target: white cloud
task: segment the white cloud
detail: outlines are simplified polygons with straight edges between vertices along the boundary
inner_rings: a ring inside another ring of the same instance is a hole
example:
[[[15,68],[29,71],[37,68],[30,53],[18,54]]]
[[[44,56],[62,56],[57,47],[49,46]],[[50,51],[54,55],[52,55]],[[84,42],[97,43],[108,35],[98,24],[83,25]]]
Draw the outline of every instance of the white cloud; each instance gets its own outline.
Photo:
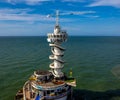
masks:
[[[85,15],[85,17],[92,18],[99,18],[101,16],[95,15]]]
[[[51,1],[53,0],[25,0],[26,4],[31,5],[35,5],[41,3],[42,2]]]
[[[47,20],[52,21],[55,19],[51,18],[47,18],[46,15],[33,14],[29,14],[29,12],[33,11],[30,9],[0,9],[0,20],[5,20],[20,21],[44,21],[46,20],[49,21]]]
[[[45,35],[49,32],[52,32],[53,31],[53,27],[55,27],[51,24],[43,23],[36,24],[32,24],[24,22],[22,22],[18,24],[19,23],[13,23],[15,24],[3,22],[0,21],[0,28],[1,32],[0,30],[0,36],[36,36]],[[46,31],[46,27],[47,25],[47,29]]]
[[[84,2],[86,0],[61,0],[64,2]]]
[[[32,9],[26,9],[28,8],[24,9],[19,9],[15,8],[17,9],[13,9],[3,8],[5,9],[0,9],[0,14],[14,14],[27,13],[33,11]]]
[[[44,22],[42,21],[47,22],[45,21],[50,22],[55,22],[55,16],[50,16],[52,17],[48,18],[47,15],[38,14],[32,13],[34,10],[26,8],[27,9],[11,9],[5,8],[7,9],[0,9],[0,20],[3,21],[20,21],[35,22],[39,22],[37,21]],[[81,15],[85,17],[93,18],[97,18],[99,16],[96,16],[96,12],[94,11],[62,11],[64,12],[60,12],[60,15]],[[71,19],[65,18],[61,18],[60,21],[63,22],[67,22]]]
[[[96,1],[91,4],[87,6],[89,6],[89,7],[102,6],[111,6],[115,7],[120,8],[120,0],[94,0]]]
[[[52,1],[54,0],[4,0],[3,2],[11,3],[11,4],[24,3],[30,5],[36,5],[42,3],[43,2]]]
[[[97,12],[93,11],[65,11],[62,13],[59,14],[62,15],[80,15],[93,14]]]
[[[41,3],[49,1],[54,2],[52,1],[57,1],[59,0],[1,0],[4,2],[11,3],[11,4],[24,3],[30,5],[37,5]],[[61,0],[59,1],[65,2],[85,2],[85,0]]]
[[[76,11],[78,12],[74,11],[76,12],[72,11],[74,12],[70,12],[76,15],[81,15],[90,14],[97,13],[94,11]]]

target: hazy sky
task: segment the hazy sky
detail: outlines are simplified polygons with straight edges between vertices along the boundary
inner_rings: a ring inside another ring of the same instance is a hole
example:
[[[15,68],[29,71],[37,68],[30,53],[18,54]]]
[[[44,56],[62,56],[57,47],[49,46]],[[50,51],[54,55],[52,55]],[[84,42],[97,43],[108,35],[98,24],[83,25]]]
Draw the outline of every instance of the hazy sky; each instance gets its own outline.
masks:
[[[93,35],[102,36],[120,36],[120,0],[0,0],[0,36],[34,36],[47,35],[48,32],[53,32],[53,30],[55,22],[55,18],[54,16],[49,18],[45,17],[49,14],[50,14],[54,15],[56,10],[59,10],[61,14],[60,19],[60,24],[62,28],[67,30],[69,35],[80,35],[84,36],[88,35],[89,36]],[[75,15],[70,15],[72,13]]]

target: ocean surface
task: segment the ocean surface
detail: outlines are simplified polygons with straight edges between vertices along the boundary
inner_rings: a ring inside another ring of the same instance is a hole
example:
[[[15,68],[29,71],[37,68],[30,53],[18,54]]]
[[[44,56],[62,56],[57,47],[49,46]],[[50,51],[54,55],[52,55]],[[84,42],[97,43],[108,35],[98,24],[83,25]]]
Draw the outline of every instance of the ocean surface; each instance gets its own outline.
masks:
[[[77,83],[77,87],[74,89],[87,91],[98,92],[103,93],[107,91],[115,91],[120,89],[120,79],[112,74],[112,69],[117,66],[120,66],[120,37],[94,37],[96,36],[90,37],[78,36],[74,37],[69,37],[68,41],[62,45],[66,48],[65,55],[63,58],[66,61],[65,66],[63,70],[67,75],[72,67],[73,72],[73,76],[76,77]],[[49,69],[49,65],[51,62],[48,57],[51,53],[49,45],[47,42],[46,37],[39,36],[37,37],[0,37],[0,100],[14,100],[14,97],[17,91],[22,88],[23,85],[34,71],[35,70],[40,69],[47,70]],[[120,98],[118,99],[115,100],[120,100]],[[103,99],[98,99],[101,100]]]

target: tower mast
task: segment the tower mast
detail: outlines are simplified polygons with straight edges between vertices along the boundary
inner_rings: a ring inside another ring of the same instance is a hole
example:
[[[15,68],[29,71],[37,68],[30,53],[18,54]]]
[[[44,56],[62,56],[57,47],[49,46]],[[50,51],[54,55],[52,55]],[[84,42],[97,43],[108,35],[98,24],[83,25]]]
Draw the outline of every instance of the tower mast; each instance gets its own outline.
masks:
[[[57,10],[56,13],[56,25],[59,25],[59,10]]]

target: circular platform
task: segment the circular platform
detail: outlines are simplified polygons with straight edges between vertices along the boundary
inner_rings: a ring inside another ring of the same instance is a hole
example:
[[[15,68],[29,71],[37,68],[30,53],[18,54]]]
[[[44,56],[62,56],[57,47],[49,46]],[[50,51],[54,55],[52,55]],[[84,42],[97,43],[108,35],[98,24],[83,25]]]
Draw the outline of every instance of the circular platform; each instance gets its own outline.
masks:
[[[34,72],[35,75],[42,76],[51,74],[51,72],[42,70],[38,70]]]

